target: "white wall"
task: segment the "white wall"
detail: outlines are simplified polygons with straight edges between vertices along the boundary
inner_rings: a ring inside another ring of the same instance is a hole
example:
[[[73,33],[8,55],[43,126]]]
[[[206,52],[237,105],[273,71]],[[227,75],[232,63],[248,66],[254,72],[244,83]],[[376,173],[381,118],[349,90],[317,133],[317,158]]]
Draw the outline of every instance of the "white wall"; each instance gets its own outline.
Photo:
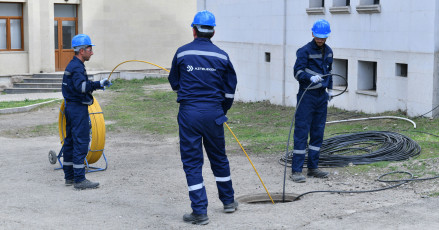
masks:
[[[333,0],[325,0],[324,14],[310,15],[305,11],[310,5],[308,0],[297,1],[293,0],[198,0],[198,10],[208,9],[215,14],[217,22],[216,34],[213,40],[229,54],[238,74],[238,88],[237,99],[245,101],[266,100],[276,104],[295,105],[298,84],[293,75],[293,67],[295,62],[297,49],[312,40],[311,28],[316,19],[327,19],[331,24],[332,32],[326,43],[333,48],[335,58],[348,60],[349,91],[332,101],[331,105],[345,109],[376,113],[392,110],[404,110],[411,116],[419,115],[429,111],[438,103],[438,86],[439,14],[439,3],[435,0],[426,0],[421,2],[414,0],[386,0],[380,1],[381,13],[359,14],[356,9],[361,0],[351,0],[351,14],[334,14],[328,11],[333,5]],[[358,63],[360,61],[377,62],[377,88],[375,92],[365,93],[358,90],[358,79],[361,74]],[[395,71],[396,63],[408,64],[408,77],[396,76]],[[268,65],[263,58],[264,52],[271,52],[272,60]],[[286,16],[284,9],[286,3]]]
[[[0,75],[27,73],[55,72],[54,25],[54,4],[78,4],[78,32],[88,34],[95,45],[93,58],[86,65],[88,70],[110,70],[123,61],[131,59],[137,59],[149,61],[170,69],[172,58],[177,48],[193,39],[190,25],[196,12],[196,0],[169,0],[165,1],[147,0],[68,0],[2,0],[2,1],[23,3],[24,39],[24,51],[12,52],[0,52],[0,63],[9,68],[0,68]],[[130,69],[150,69],[156,67],[142,63],[129,63],[120,66],[119,70]]]
[[[90,69],[97,70],[108,69],[110,70],[123,61],[134,59],[144,60],[157,64],[166,68],[170,68],[172,59],[175,52],[178,47],[193,40],[191,27],[190,26],[193,18],[196,12],[196,0],[181,1],[177,0],[169,1],[162,1],[148,0],[144,1],[132,0],[119,1],[115,0],[94,0],[92,1],[82,1],[82,9],[83,19],[81,24],[83,28],[82,32],[90,35],[95,45],[93,60],[86,64]],[[156,67],[142,63],[128,63],[121,66],[117,69],[148,69]]]

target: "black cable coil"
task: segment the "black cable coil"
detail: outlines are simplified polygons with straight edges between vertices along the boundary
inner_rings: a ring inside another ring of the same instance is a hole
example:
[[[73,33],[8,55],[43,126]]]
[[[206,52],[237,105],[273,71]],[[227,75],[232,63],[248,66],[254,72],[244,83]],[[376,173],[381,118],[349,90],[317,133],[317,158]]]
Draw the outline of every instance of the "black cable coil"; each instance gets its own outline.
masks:
[[[414,141],[408,137],[398,133],[386,131],[368,131],[364,132],[360,132],[339,135],[324,140],[320,150],[319,167],[344,167],[350,164],[357,165],[362,165],[382,161],[399,161],[408,159],[417,156],[421,153],[421,147]],[[288,153],[287,165],[291,165],[292,155],[292,151]],[[285,165],[285,155],[282,155],[279,161],[280,164]],[[305,168],[307,164],[307,156],[304,164]]]

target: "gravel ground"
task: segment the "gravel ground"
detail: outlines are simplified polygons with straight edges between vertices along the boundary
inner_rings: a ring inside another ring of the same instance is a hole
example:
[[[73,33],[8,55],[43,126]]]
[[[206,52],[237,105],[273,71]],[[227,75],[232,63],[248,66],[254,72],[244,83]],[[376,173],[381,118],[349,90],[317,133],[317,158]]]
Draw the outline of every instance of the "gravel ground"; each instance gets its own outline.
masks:
[[[241,203],[237,212],[228,214],[222,212],[222,205],[218,198],[215,182],[207,161],[204,167],[204,178],[209,200],[208,213],[211,222],[205,226],[196,226],[182,222],[183,213],[191,212],[186,183],[178,148],[178,138],[130,132],[107,132],[105,151],[108,160],[108,170],[101,172],[87,173],[87,178],[101,183],[98,189],[78,191],[64,185],[63,172],[55,169],[59,165],[50,165],[47,156],[50,149],[58,152],[61,147],[58,135],[42,136],[23,135],[19,136],[3,135],[7,131],[39,125],[49,124],[57,121],[59,108],[47,106],[40,109],[25,113],[0,115],[0,167],[3,171],[0,175],[0,229],[204,229],[421,229],[439,229],[439,198],[429,197],[424,195],[438,190],[437,181],[412,182],[398,188],[379,192],[354,194],[317,193],[306,195],[297,201],[284,203],[263,203],[255,204]],[[331,176],[326,179],[309,178],[306,183],[298,184],[286,180],[286,192],[296,194],[317,190],[360,190],[383,187],[387,185],[374,181],[381,173],[372,171],[367,173],[351,173],[350,167],[329,169]],[[259,194],[265,191],[243,152],[229,154],[235,192],[237,197]],[[282,192],[284,167],[277,163],[279,155],[249,155],[269,191],[274,194]],[[94,166],[102,167],[104,162],[101,158]],[[104,112],[107,101],[100,102]],[[438,162],[431,166],[437,168]]]

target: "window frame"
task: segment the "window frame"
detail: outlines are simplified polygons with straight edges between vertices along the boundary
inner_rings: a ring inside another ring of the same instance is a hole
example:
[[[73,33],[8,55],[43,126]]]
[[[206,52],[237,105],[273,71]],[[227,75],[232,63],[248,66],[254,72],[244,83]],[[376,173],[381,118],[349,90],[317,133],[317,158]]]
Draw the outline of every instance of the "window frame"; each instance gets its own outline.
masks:
[[[0,52],[7,51],[24,51],[24,38],[23,19],[23,9],[24,5],[21,3],[15,3],[21,5],[21,16],[0,16],[0,19],[6,19],[6,49],[0,49]],[[20,20],[21,42],[21,49],[12,49],[11,46],[11,32],[10,21],[15,19],[19,19]]]

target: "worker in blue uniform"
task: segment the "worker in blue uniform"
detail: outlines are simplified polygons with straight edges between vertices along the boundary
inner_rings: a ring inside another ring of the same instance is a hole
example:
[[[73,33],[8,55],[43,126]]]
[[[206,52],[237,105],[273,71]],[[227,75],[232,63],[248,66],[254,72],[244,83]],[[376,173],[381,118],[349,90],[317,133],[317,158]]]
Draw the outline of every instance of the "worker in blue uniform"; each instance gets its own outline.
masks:
[[[297,96],[297,109],[295,114],[294,147],[292,161],[292,174],[290,178],[295,182],[305,182],[306,179],[302,172],[306,154],[308,154],[307,161],[308,177],[325,178],[330,173],[319,170],[318,165],[320,150],[323,140],[325,126],[327,113],[327,106],[332,97],[332,76],[323,76],[331,73],[333,60],[333,54],[332,50],[325,42],[331,31],[329,22],[325,20],[321,19],[315,22],[312,28],[312,32],[313,40],[296,51],[297,58],[294,67],[294,75],[299,84],[299,90]],[[308,134],[310,138],[308,143]]]
[[[89,36],[84,34],[78,34],[72,38],[72,46],[74,49],[75,55],[66,68],[64,73],[62,87],[62,92],[65,104],[66,130],[66,135],[63,146],[63,169],[65,176],[65,185],[74,185],[74,188],[79,189],[97,188],[100,184],[96,182],[92,182],[85,178],[85,168],[84,161],[89,150],[90,136],[90,123],[89,119],[88,106],[93,104],[93,99],[92,92],[98,89],[103,89],[110,86],[111,82],[106,78],[99,81],[90,81],[85,70],[84,62],[89,60],[93,53],[91,40]]]
[[[180,105],[178,116],[181,158],[186,176],[191,203],[192,213],[183,215],[183,220],[194,224],[203,225],[209,223],[207,212],[208,202],[202,174],[202,167],[204,162],[202,144],[204,147],[212,170],[215,177],[220,199],[224,206],[224,212],[231,213],[237,210],[238,204],[234,199],[234,192],[230,172],[229,162],[226,155],[223,123],[227,121],[226,113],[232,106],[237,83],[237,77],[228,54],[214,45],[210,39],[214,36],[215,18],[210,11],[200,11],[195,15],[192,26],[194,41],[178,48],[173,59],[170,73],[168,79],[172,88],[177,94],[177,101]]]

